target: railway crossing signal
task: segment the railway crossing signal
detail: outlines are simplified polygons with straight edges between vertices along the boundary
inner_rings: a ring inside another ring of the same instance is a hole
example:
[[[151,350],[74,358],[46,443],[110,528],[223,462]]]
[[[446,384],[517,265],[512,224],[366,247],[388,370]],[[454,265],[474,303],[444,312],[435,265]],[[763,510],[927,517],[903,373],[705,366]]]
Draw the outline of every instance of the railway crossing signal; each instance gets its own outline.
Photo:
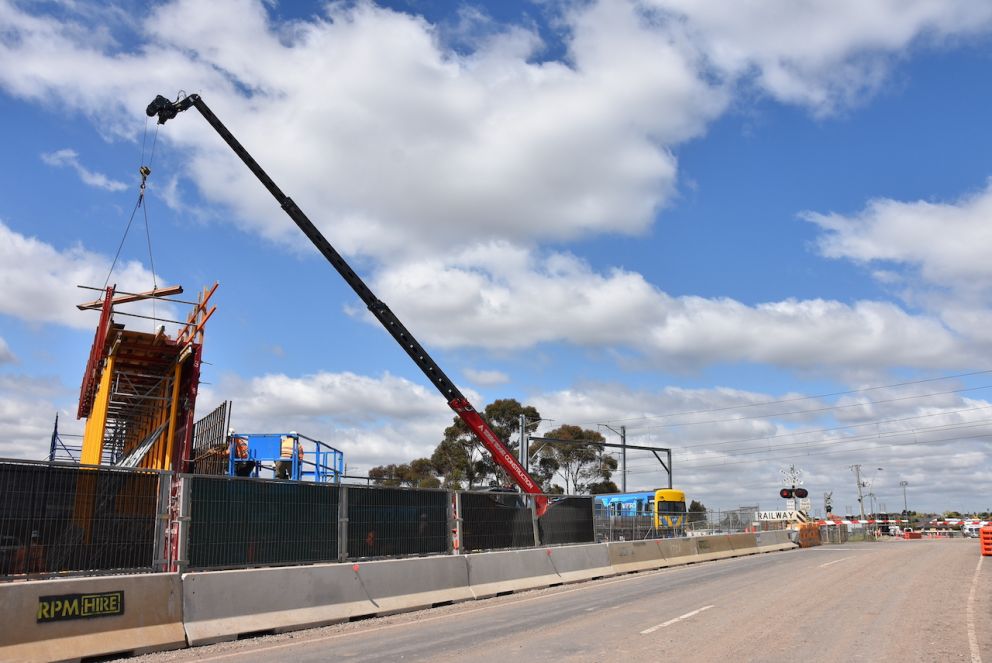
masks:
[[[791,499],[795,497],[802,499],[808,497],[808,490],[802,487],[798,488],[792,487],[794,488],[781,488],[779,495],[784,499]]]

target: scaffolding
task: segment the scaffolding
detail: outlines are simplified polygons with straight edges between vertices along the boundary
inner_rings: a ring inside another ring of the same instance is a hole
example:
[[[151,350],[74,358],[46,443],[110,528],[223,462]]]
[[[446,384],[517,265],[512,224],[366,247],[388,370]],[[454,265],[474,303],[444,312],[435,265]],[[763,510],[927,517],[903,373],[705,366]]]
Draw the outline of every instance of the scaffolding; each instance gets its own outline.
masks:
[[[183,469],[189,458],[193,426],[192,418],[198,389],[204,327],[216,308],[207,305],[217,286],[216,282],[212,288],[203,290],[194,304],[192,310],[185,322],[169,321],[181,326],[175,337],[170,337],[161,325],[154,334],[130,330],[115,320],[115,314],[140,318],[145,316],[117,311],[116,306],[151,299],[176,302],[165,297],[183,292],[181,287],[160,288],[144,293],[118,293],[114,286],[106,288],[102,298],[77,306],[83,310],[100,309],[100,317],[81,386],[77,418],[86,418],[80,461],[88,465],[105,465],[162,470]]]

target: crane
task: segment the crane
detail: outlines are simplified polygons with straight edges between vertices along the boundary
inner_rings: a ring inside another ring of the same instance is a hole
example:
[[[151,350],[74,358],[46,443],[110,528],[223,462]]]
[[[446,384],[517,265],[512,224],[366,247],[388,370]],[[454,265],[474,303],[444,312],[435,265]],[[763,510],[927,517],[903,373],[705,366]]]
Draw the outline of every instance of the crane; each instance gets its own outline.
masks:
[[[197,94],[192,94],[173,101],[159,94],[146,108],[147,117],[157,117],[158,124],[163,124],[192,107],[207,121],[270,193],[316,248],[344,279],[366,305],[372,314],[410,357],[446,400],[447,404],[468,426],[496,461],[523,491],[532,495],[538,516],[543,516],[550,502],[537,483],[474,407],[385,303],[377,297],[290,197],[286,196],[283,192]]]

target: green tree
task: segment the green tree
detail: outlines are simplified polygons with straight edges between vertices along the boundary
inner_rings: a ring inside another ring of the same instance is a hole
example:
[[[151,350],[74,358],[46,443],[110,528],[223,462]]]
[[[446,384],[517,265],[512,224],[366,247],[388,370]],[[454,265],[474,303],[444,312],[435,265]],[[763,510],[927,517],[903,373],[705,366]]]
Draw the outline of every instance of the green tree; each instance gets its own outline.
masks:
[[[619,493],[620,489],[614,481],[610,480],[607,480],[595,483],[592,483],[587,486],[588,492],[593,495],[598,494]]]
[[[431,460],[426,458],[418,458],[406,464],[392,464],[374,467],[368,471],[368,475],[374,485],[383,486],[425,488],[435,488],[440,487],[440,481],[435,474]]]
[[[469,489],[480,487],[506,485],[512,483],[505,472],[494,460],[478,439],[461,418],[456,416],[452,425],[445,429],[443,438],[431,457],[435,472],[444,479],[445,486],[461,488],[461,482],[466,482]],[[489,404],[481,414],[498,438],[515,454],[519,446],[517,440],[519,433],[519,414],[527,417],[527,430],[532,433],[539,423],[540,413],[532,406],[524,406],[514,399],[500,399]]]
[[[598,485],[609,481],[617,465],[616,459],[603,454],[601,444],[606,441],[600,432],[571,425],[564,425],[549,432],[544,437],[564,441],[562,442],[543,442],[540,447],[532,450],[542,461],[549,460],[548,468],[554,468],[553,476],[557,476],[564,480],[564,493],[579,493],[586,492],[592,484]]]
[[[696,500],[692,500],[687,510],[687,519],[689,523],[698,522],[702,522],[706,520],[707,509],[704,504]]]

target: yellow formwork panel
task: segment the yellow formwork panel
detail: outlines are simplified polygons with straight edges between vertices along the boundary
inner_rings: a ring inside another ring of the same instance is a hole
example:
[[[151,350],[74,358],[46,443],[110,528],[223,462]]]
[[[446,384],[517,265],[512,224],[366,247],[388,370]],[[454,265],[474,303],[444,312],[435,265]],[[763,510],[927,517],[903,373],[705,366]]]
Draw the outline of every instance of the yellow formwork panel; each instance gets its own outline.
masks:
[[[107,359],[103,370],[91,413],[86,422],[80,460],[81,464],[97,465],[101,463],[108,405],[114,369],[115,358],[111,355]]]

